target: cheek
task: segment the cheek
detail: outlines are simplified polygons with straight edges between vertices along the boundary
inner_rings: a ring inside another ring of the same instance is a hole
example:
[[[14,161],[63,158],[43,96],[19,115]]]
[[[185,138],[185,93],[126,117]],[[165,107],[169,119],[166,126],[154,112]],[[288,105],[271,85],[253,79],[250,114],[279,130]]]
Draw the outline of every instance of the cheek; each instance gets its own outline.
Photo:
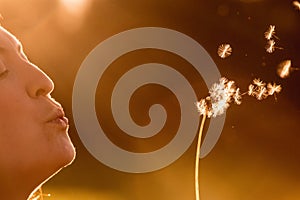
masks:
[[[1,150],[0,155],[3,158],[6,158],[13,162],[19,162],[23,165],[32,161],[32,157],[39,156],[46,153],[45,147],[47,147],[46,143],[48,139],[43,135],[42,130],[41,124],[34,118],[36,111],[32,108],[30,108],[30,104],[24,101],[24,96],[23,99],[23,103],[14,98],[11,98],[10,101],[2,98],[0,101],[0,146]],[[0,162],[5,162],[5,159],[4,160],[0,160]],[[0,96],[1,99],[1,93]]]
[[[0,90],[0,130],[3,130],[3,128],[12,127],[18,127],[19,123],[23,123],[27,122],[24,120],[30,120],[29,103],[25,101],[27,100],[21,92],[17,90],[17,88],[12,87],[6,88],[5,85]]]
[[[0,143],[1,147],[0,158],[0,162],[10,168],[14,168],[16,171],[26,169],[28,170],[28,174],[32,170],[36,171],[40,171],[40,173],[49,176],[54,173],[58,170],[72,162],[75,156],[75,151],[73,146],[67,134],[65,133],[54,133],[50,130],[39,126],[33,127],[26,125],[21,129],[16,127],[14,128],[6,129],[6,134],[0,134]]]
[[[6,163],[7,166],[13,166],[17,168],[28,166],[24,168],[34,168],[34,166],[38,166],[51,173],[70,163],[74,159],[75,153],[74,148],[66,132],[58,131],[47,126],[43,122],[42,111],[38,107],[36,103],[28,100],[21,91],[17,91],[12,88],[5,88],[4,90],[0,89],[0,149],[1,147],[0,156],[0,163]]]

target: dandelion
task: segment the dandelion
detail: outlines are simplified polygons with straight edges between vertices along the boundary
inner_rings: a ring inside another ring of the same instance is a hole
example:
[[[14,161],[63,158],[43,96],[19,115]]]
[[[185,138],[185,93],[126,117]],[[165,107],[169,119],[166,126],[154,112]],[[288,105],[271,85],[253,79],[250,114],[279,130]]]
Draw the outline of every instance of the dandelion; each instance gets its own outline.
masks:
[[[292,2],[294,6],[297,10],[300,10],[300,5],[299,1],[294,1]]]
[[[232,51],[232,49],[230,45],[228,44],[223,44],[218,47],[218,51],[217,52],[218,54],[221,58],[225,58],[231,55]]]
[[[273,36],[276,38],[277,38],[275,35],[275,25],[270,25],[268,29],[264,34],[264,35],[267,40],[271,40]]]
[[[203,131],[204,125],[206,118],[215,117],[224,113],[229,107],[232,102],[238,105],[242,104],[242,96],[246,94],[250,96],[254,96],[256,99],[261,100],[266,98],[271,95],[274,95],[276,101],[276,93],[278,93],[282,90],[281,86],[274,83],[273,84],[269,83],[267,84],[258,78],[255,78],[252,83],[248,86],[248,91],[242,94],[241,95],[240,88],[236,87],[236,86],[234,81],[230,81],[224,77],[220,79],[218,83],[214,83],[209,90],[209,96],[200,100],[196,104],[199,113],[202,118],[199,130],[198,137],[196,153],[195,170],[195,190],[196,200],[200,200],[199,191],[199,161],[201,140]]]
[[[199,114],[203,116],[202,119],[199,131],[198,138],[196,154],[195,169],[195,186],[196,200],[200,200],[199,193],[199,165],[200,147],[203,129],[206,118],[211,116],[215,117],[224,113],[229,106],[229,104],[233,99],[236,104],[241,104],[241,96],[238,88],[236,88],[234,81],[229,81],[225,78],[221,78],[218,83],[214,83],[209,90],[209,96],[203,99],[196,103],[197,108],[199,112]]]

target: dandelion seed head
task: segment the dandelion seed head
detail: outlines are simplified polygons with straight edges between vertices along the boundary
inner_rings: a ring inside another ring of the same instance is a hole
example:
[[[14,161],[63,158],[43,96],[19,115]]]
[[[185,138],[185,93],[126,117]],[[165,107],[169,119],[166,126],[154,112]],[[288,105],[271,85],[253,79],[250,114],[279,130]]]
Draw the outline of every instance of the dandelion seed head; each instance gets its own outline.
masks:
[[[232,49],[230,45],[228,44],[221,44],[218,48],[218,52],[217,50],[218,55],[222,58],[225,58],[231,55],[232,51]]]
[[[300,10],[300,2],[298,1],[294,1],[292,2],[294,6],[297,10]]]
[[[266,46],[266,51],[269,53],[273,53],[275,50],[275,41],[273,40],[268,40],[268,42]]]
[[[220,101],[221,105],[223,101],[226,102],[230,102],[230,97],[232,96],[233,90],[233,86],[234,82],[233,81],[229,81],[225,78],[221,78],[219,81],[219,83],[214,83],[210,89],[209,91],[210,97],[212,104],[219,103]]]
[[[223,79],[220,79],[219,83],[214,83],[210,89],[209,92],[212,106],[213,116],[214,117],[215,117],[224,113],[229,106],[229,97],[230,99],[229,93],[227,93],[226,85],[227,81],[225,78],[221,78]]]
[[[236,88],[234,81],[230,81],[223,77],[223,78],[220,79],[218,83],[214,83],[210,89],[209,90],[209,96],[204,99],[202,99],[198,102],[196,104],[200,115],[206,115],[207,117],[211,117],[211,116],[215,117],[224,113],[230,105],[230,104],[233,100],[236,104],[241,104],[241,95],[239,91],[239,88]]]
[[[206,99],[201,99],[200,101],[196,102],[196,106],[198,111],[200,115],[205,115],[207,112],[207,108],[208,110],[207,104],[205,100]]]
[[[274,25],[270,25],[268,29],[264,34],[265,38],[268,40],[269,40],[274,36],[275,32],[275,26]]]
[[[278,65],[277,70],[277,74],[282,78],[286,78],[290,75],[291,69],[291,60],[287,60],[283,61]]]
[[[217,117],[216,116],[224,114],[224,113],[227,109],[229,107],[229,103],[224,99],[221,100],[217,102],[213,103],[212,104],[212,112],[213,110],[212,115],[213,117]]]
[[[228,81],[226,85],[225,83],[225,87],[229,95],[232,95],[235,91],[236,89],[235,88],[234,81]]]

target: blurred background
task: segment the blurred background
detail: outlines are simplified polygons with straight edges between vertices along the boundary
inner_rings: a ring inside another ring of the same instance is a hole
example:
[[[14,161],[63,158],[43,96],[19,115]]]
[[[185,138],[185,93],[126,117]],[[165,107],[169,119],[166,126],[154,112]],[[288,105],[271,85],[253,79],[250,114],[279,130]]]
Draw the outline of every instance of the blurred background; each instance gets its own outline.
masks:
[[[190,147],[177,161],[158,171],[142,174],[133,174],[121,172],[107,167],[92,157],[80,141],[72,117],[72,90],[76,74],[81,64],[90,51],[101,42],[118,33],[129,29],[148,26],[169,28],[179,31],[191,37],[204,47],[218,67],[222,75],[235,81],[244,92],[253,79],[258,77],[267,82],[274,81],[282,85],[283,90],[277,97],[277,102],[273,97],[260,101],[244,96],[242,106],[233,105],[228,109],[224,128],[221,137],[212,152],[200,162],[200,192],[202,200],[251,200],[255,199],[274,200],[293,200],[300,199],[300,133],[299,129],[300,115],[300,71],[294,71],[284,80],[276,74],[277,65],[286,59],[291,60],[293,68],[300,67],[300,10],[289,0],[143,0],[26,0],[0,0],[1,24],[19,38],[23,44],[25,52],[31,61],[36,64],[52,78],[56,85],[53,96],[63,104],[70,121],[70,135],[77,149],[77,157],[74,163],[50,180],[43,188],[45,193],[50,193],[52,197],[44,197],[50,200],[79,200],[83,199],[96,200],[187,200],[194,199],[194,159],[196,147],[196,140]],[[148,141],[146,146],[141,140],[134,141],[112,131],[111,140],[125,149],[147,152],[162,146],[174,136],[178,121],[178,106],[172,95],[161,88],[154,87],[143,93],[147,97],[137,100],[136,110],[142,109],[154,99],[167,105],[170,103],[168,115],[172,130],[164,130],[161,136]],[[133,66],[138,63],[155,62],[165,63],[175,68],[186,69],[187,76],[191,75],[190,82],[199,88],[199,98],[207,96],[207,89],[200,75],[195,76],[189,63],[169,53],[156,50],[139,50],[123,56],[115,62],[103,83],[103,90],[109,90],[111,80],[118,71],[118,66]],[[276,25],[276,44],[277,48],[271,54],[266,52],[264,33],[272,25]],[[95,98],[98,118],[109,128],[114,125],[110,118],[100,114],[102,97],[97,93]],[[233,50],[232,55],[224,59],[220,58],[217,53],[218,46],[224,43],[230,44]],[[143,115],[136,112],[137,118],[141,118],[142,123],[146,123],[148,119],[143,119]],[[146,95],[157,90],[159,95]]]

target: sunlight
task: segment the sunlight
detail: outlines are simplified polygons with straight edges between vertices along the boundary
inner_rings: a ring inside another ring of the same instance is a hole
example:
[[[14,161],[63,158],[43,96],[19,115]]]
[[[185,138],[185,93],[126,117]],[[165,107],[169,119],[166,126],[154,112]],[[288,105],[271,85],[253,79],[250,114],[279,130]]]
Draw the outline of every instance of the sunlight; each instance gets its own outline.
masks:
[[[91,2],[91,0],[60,0],[61,3],[64,8],[71,14],[76,15],[80,15],[84,13],[87,9]]]

